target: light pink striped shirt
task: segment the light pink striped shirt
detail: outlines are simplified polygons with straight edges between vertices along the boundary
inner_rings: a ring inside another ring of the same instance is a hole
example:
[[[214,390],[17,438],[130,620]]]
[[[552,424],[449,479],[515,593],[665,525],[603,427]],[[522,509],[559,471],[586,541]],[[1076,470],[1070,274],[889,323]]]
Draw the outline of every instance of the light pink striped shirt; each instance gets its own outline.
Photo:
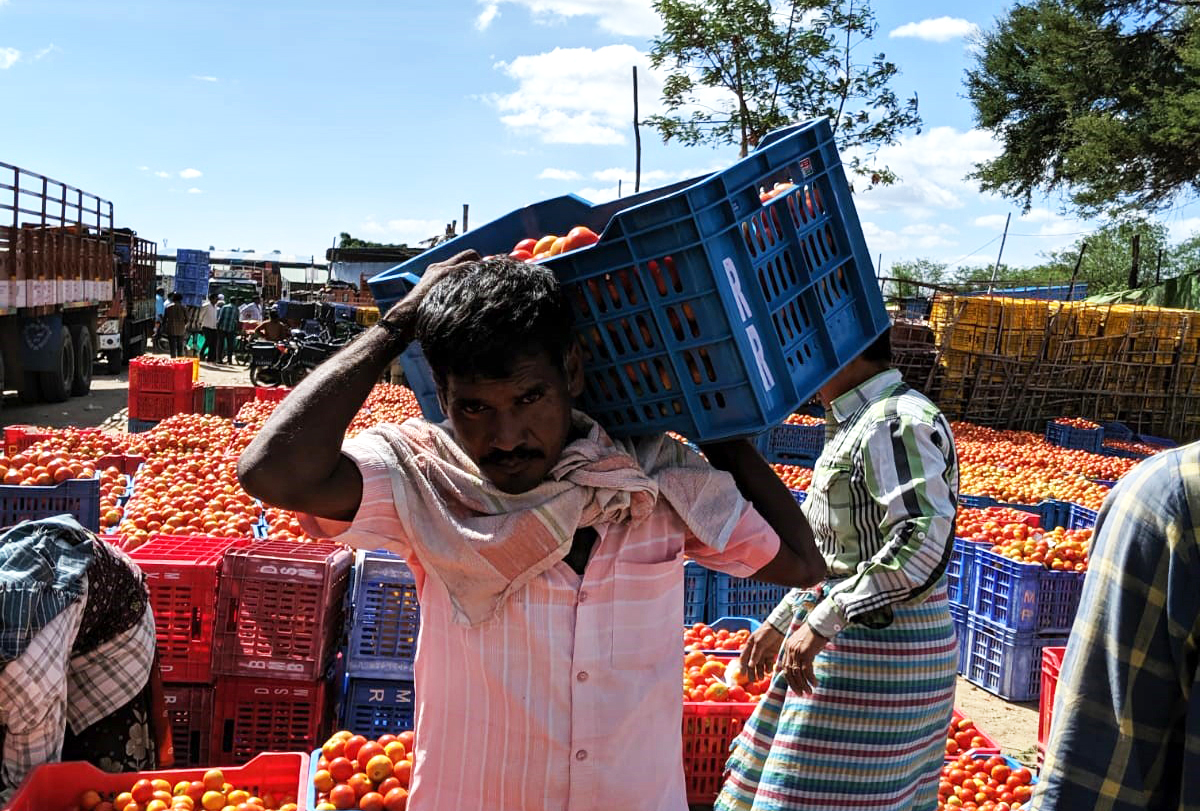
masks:
[[[366,548],[379,548],[379,535],[396,539],[387,549],[406,557],[415,575],[422,615],[415,666],[418,747],[409,807],[412,811],[612,811],[684,811],[687,807],[682,769],[681,694],[684,554],[708,567],[737,576],[749,576],[771,560],[779,549],[779,538],[751,506],[744,511],[725,550],[717,553],[692,537],[672,509],[661,501],[643,524],[597,526],[599,537],[582,577],[561,561],[507,601],[495,620],[473,629],[454,622],[450,597],[435,577],[429,579],[402,536],[385,461],[365,437],[346,442],[344,453],[356,462],[363,475],[363,498],[353,523],[303,516],[306,530]]]

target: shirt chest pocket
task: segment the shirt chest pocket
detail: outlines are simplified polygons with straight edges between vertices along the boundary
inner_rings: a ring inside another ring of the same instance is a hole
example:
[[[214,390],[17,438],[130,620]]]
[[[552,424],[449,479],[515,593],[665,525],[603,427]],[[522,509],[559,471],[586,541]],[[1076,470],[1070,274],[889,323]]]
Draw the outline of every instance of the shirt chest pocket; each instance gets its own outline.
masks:
[[[683,618],[684,584],[682,552],[669,559],[657,562],[636,562],[619,560],[615,561],[612,612],[612,664],[615,669],[626,670],[651,669],[668,660],[674,667],[679,665],[673,657],[664,657],[663,652],[680,648]]]
[[[806,504],[806,512],[812,525],[822,552],[838,554],[841,550],[837,538],[852,528],[851,501],[851,490],[853,470],[849,462],[840,460],[832,463],[819,462],[815,469]]]

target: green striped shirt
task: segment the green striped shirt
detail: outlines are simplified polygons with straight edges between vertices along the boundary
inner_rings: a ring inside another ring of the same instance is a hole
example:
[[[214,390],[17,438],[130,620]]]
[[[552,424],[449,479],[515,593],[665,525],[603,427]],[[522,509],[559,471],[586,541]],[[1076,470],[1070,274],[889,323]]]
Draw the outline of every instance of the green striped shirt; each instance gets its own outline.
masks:
[[[807,622],[818,634],[831,639],[850,621],[881,628],[891,623],[891,605],[925,597],[942,578],[950,555],[958,492],[958,466],[951,430],[940,410],[921,394],[903,383],[900,372],[888,369],[833,400],[826,414],[826,445],[817,462],[804,509],[828,568],[827,578],[835,582],[828,596],[808,614]],[[774,627],[786,634],[802,591],[794,589],[767,618]]]

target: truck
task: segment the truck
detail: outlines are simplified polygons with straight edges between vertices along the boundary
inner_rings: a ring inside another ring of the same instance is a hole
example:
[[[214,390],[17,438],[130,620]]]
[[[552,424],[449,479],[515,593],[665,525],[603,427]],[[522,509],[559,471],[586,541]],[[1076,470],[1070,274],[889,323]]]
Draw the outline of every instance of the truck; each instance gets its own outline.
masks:
[[[58,402],[90,392],[94,362],[101,351],[109,362],[119,347],[123,359],[144,350],[153,326],[153,262],[149,263],[150,275],[146,278],[146,255],[155,256],[154,244],[136,237],[135,231],[114,228],[112,202],[39,174],[0,161],[0,390],[16,388],[23,402]],[[115,333],[119,342],[101,336]]]

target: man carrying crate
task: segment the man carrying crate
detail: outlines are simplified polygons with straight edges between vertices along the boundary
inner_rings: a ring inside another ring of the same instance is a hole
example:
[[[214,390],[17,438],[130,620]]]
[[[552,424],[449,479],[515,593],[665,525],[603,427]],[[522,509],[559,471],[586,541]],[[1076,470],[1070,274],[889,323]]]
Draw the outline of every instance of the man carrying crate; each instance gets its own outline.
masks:
[[[416,580],[423,615],[416,659],[417,755],[410,808],[421,811],[617,808],[681,811],[687,807],[682,770],[680,681],[684,554],[718,571],[788,585],[813,585],[826,571],[807,521],[790,493],[748,441],[704,445],[706,460],[662,435],[635,442],[615,440],[571,403],[584,389],[583,369],[567,303],[551,270],[502,258],[483,261],[471,250],[427,269],[419,285],[360,338],[309,376],[275,411],[238,463],[244,489],[274,505],[303,512],[306,529],[368,549],[386,548],[406,557]],[[343,443],[344,432],[381,373],[413,339],[419,340],[436,379],[447,422],[437,425],[421,420],[375,428]]]

